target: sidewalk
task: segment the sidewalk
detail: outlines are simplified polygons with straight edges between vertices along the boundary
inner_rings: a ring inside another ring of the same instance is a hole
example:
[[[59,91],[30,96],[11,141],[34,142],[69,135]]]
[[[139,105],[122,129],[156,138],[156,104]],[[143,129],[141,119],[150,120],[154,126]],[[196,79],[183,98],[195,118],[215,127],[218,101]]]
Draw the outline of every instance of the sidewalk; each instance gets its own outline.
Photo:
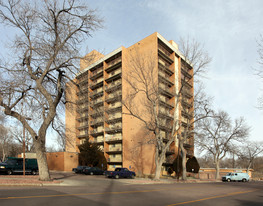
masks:
[[[59,180],[45,181],[40,181],[38,175],[28,175],[24,176],[22,175],[0,175],[0,186],[40,186],[57,185],[61,185],[59,184],[63,181]]]
[[[75,179],[74,177],[75,173],[69,172],[52,172],[50,173],[52,181],[40,181],[38,175],[24,175],[26,176],[20,175],[0,175],[0,186],[80,186],[84,184],[83,180],[77,180],[77,175]],[[124,178],[126,179],[122,179],[114,180],[125,184],[167,184],[188,183],[199,183],[216,182],[216,181],[211,179],[207,180],[191,179],[186,180],[186,181],[174,179],[175,178],[169,178],[157,180],[150,179],[146,178],[142,178],[128,179]],[[109,180],[109,179],[105,177],[106,179],[104,180]]]

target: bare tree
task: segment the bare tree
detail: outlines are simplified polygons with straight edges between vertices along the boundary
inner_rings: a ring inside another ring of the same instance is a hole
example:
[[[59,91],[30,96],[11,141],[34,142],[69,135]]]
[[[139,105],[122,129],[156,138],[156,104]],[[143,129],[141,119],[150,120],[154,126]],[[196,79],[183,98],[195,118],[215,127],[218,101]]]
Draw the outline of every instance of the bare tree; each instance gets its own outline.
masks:
[[[195,137],[195,141],[197,145],[200,149],[205,151],[209,154],[213,155],[215,166],[216,164],[216,179],[220,178],[219,174],[220,168],[220,162],[226,155],[231,149],[235,143],[242,141],[248,136],[249,132],[249,128],[245,124],[245,120],[242,118],[236,119],[233,124],[229,116],[226,112],[220,111],[212,117],[205,118],[198,122],[196,126],[198,130]]]
[[[242,160],[243,163],[245,163],[247,169],[247,173],[248,173],[256,157],[263,152],[263,142],[250,141],[243,143],[243,147],[242,145],[237,153],[238,157]]]
[[[0,1],[0,19],[2,23],[17,30],[17,36],[10,44],[10,51],[12,51],[12,57],[6,61],[2,60],[0,67],[2,74],[0,81],[0,106],[4,109],[4,113],[15,118],[20,121],[32,137],[37,157],[39,168],[39,175],[41,180],[48,181],[50,177],[45,152],[46,134],[47,130],[56,118],[58,108],[60,103],[64,102],[64,94],[66,82],[74,78],[79,68],[79,47],[84,41],[88,37],[96,30],[101,27],[102,20],[97,16],[96,11],[90,9],[82,2],[75,0],[61,1],[49,0],[33,2],[34,1],[7,0],[5,1]],[[28,121],[28,114],[32,120]]]
[[[193,119],[194,112],[191,105],[193,102],[186,103],[189,107],[184,112],[191,116],[187,121],[187,126],[181,134],[180,133],[182,127],[182,123],[178,116],[179,108],[184,99],[182,93],[184,92],[185,84],[181,84],[180,88],[173,92],[175,97],[175,105],[172,113],[168,112],[171,117],[170,120],[165,120],[161,117],[160,106],[160,89],[158,86],[158,78],[156,78],[156,74],[158,74],[158,69],[156,63],[156,59],[153,54],[143,54],[139,52],[135,52],[135,54],[130,57],[131,61],[127,61],[129,62],[130,71],[125,78],[130,87],[128,94],[124,99],[123,104],[127,110],[125,114],[132,115],[143,123],[146,129],[153,134],[153,137],[148,140],[148,144],[155,144],[155,178],[159,180],[162,166],[165,160],[166,154],[172,143],[178,138],[180,150],[183,155],[182,161],[183,165],[183,179],[186,180],[186,156],[187,152],[184,146],[188,139],[193,137],[193,125],[195,121]],[[196,41],[188,41],[183,44],[183,50],[182,67],[189,67],[189,64],[193,63],[196,67],[194,70],[193,75],[202,74],[212,59],[207,55]],[[163,127],[170,131],[167,137],[164,137],[160,132]],[[193,81],[192,77],[184,76],[183,81],[187,83]],[[140,100],[135,103],[134,99],[136,98]],[[202,114],[207,116],[207,110]],[[205,103],[200,97],[200,102]],[[198,119],[202,119],[200,113]],[[164,138],[166,139],[166,143],[164,145]]]

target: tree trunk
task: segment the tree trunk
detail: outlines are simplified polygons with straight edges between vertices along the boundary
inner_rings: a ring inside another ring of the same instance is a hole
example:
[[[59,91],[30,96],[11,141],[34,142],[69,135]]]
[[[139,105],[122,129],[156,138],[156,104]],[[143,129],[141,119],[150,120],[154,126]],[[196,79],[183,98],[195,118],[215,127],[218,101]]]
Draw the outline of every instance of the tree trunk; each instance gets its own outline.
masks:
[[[156,165],[155,171],[155,175],[154,179],[157,180],[161,179],[160,178],[161,173],[162,165],[164,161],[165,153],[165,151],[162,151],[159,155],[158,150],[156,147],[155,160],[155,167]]]
[[[41,140],[40,139],[36,141],[35,142],[35,147],[37,159],[39,171],[39,179],[42,181],[49,181],[51,180],[48,167],[46,155],[45,150],[45,146]]]
[[[216,174],[215,179],[218,180],[220,179],[220,173],[219,175],[220,169],[220,164],[219,160],[217,160],[215,161],[216,167]]]
[[[183,141],[180,140],[179,142],[180,148],[182,155],[182,180],[186,180],[187,179],[186,174],[186,151],[183,145]]]

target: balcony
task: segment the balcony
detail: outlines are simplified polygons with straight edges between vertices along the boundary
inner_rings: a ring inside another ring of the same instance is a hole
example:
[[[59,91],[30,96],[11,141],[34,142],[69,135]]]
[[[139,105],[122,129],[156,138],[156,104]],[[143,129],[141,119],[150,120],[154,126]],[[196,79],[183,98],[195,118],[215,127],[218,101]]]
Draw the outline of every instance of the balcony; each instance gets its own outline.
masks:
[[[122,152],[122,148],[120,147],[116,148],[112,147],[114,148],[110,148],[107,150],[106,151],[107,154],[121,154]]]
[[[116,92],[114,93],[113,93],[107,96],[106,97],[105,101],[108,103],[113,103],[114,102],[121,101],[122,93],[123,92]]]
[[[90,135],[93,135],[91,136],[96,137],[104,134],[104,131],[102,130],[92,130],[91,132],[90,130]]]
[[[85,107],[81,107],[77,108],[77,112],[79,113],[88,112],[89,109],[88,104],[86,105],[83,106]]]
[[[172,132],[172,126],[170,125],[164,124],[160,124],[159,127],[159,129],[164,131],[171,132]]]
[[[107,68],[104,70],[108,73],[109,73],[121,67],[122,66],[121,57],[118,58],[114,60],[109,63]]]
[[[96,127],[104,125],[104,120],[100,118],[95,120],[90,121],[90,126],[92,127]]]
[[[122,86],[121,81],[119,82],[118,80],[117,82],[113,84],[113,83],[110,84],[105,86],[105,91],[108,93],[114,92],[114,91],[122,89],[121,88],[121,84]]]
[[[88,122],[87,122],[82,125],[76,128],[79,130],[87,129],[89,126]]]
[[[122,74],[122,73],[120,70],[119,72],[113,75],[108,75],[110,76],[106,79],[104,80],[108,83],[114,81],[115,81],[121,78]]]
[[[103,80],[101,80],[97,82],[93,82],[90,84],[90,88],[93,90],[103,86]]]
[[[181,68],[181,72],[186,78],[191,79],[192,79],[192,75],[187,72],[184,68]]]
[[[175,92],[174,88],[168,88],[170,87],[166,88],[163,88],[159,86],[159,93],[169,98],[171,98],[175,96]]]
[[[78,84],[81,85],[86,84],[90,81],[89,80],[87,75],[86,78],[84,78],[80,80],[79,80]]]
[[[182,106],[188,108],[188,109],[192,108],[192,104],[190,104],[187,102],[183,100],[181,102]]]
[[[92,140],[90,140],[91,143],[99,145],[104,145],[104,140],[102,139],[95,138]]]
[[[122,159],[120,158],[116,159],[118,158],[108,158],[107,161],[108,164],[115,165],[122,165]]]
[[[93,100],[90,105],[92,106],[90,107],[98,107],[103,105],[103,99],[95,99],[97,100]]]
[[[89,118],[89,114],[87,113],[82,114],[79,118],[78,116],[77,121],[80,121],[78,122],[86,120]]]
[[[109,124],[111,124],[119,122],[123,121],[122,120],[122,116],[120,115],[116,116],[115,118],[115,116],[111,116],[107,118],[109,119],[106,119],[106,122]]]
[[[105,132],[108,134],[110,134],[121,133],[122,131],[122,127],[120,126],[117,126],[113,127],[105,128]]]
[[[100,97],[104,96],[103,95],[103,91],[94,91],[90,93],[90,98],[93,99]]]
[[[193,87],[191,84],[183,79],[181,79],[182,86],[187,88],[190,89]]]
[[[169,80],[170,79],[164,76],[166,75],[164,75],[159,72],[158,77],[159,81],[162,82],[167,85],[171,87],[172,86],[175,84],[173,82]]]
[[[193,115],[185,111],[181,111],[182,116],[190,120],[193,118]]]
[[[174,74],[174,73],[169,67],[162,64],[163,63],[158,62],[158,68],[166,73],[170,76]]]
[[[161,99],[159,99],[159,103],[160,105],[170,109],[173,109],[174,107],[169,101],[165,101]]]
[[[122,106],[118,106],[120,107],[111,107],[106,109],[106,112],[109,114],[119,112],[123,111],[122,110]]]
[[[88,133],[84,133],[86,134],[81,134],[77,135],[77,138],[81,139],[86,138],[88,138]]]
[[[90,78],[93,82],[96,78],[97,79],[101,77],[103,77],[103,69],[102,68],[98,71],[96,72],[98,73],[94,73],[92,72],[90,76]]]
[[[159,111],[159,115],[157,116],[162,117],[163,117],[167,119],[173,120],[174,118],[173,114],[168,113],[170,112]]]
[[[158,56],[162,58],[164,60],[170,64],[174,63],[173,62],[173,60],[162,51],[159,49],[158,50]]]
[[[189,99],[191,99],[193,97],[193,93],[192,95],[189,90],[185,89],[182,89],[182,95]]]
[[[104,117],[104,111],[102,110],[95,110],[91,112],[90,111],[90,115],[92,118],[103,117]]]
[[[105,142],[109,144],[113,144],[122,143],[122,137],[106,137],[106,138]]]

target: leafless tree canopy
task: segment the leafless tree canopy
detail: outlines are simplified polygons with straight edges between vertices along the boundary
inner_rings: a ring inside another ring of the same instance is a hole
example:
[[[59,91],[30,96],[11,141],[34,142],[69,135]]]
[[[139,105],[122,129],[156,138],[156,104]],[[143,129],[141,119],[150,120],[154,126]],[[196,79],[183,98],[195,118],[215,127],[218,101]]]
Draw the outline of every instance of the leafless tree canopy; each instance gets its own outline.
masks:
[[[244,142],[237,152],[238,157],[244,162],[248,171],[251,167],[256,157],[260,155],[263,151],[263,142],[251,141],[247,141],[245,142]]]
[[[102,26],[102,19],[98,17],[96,11],[91,9],[80,1],[74,0],[54,1],[56,0],[33,1],[8,0],[4,1],[0,1],[0,20],[2,24],[12,27],[17,31],[16,36],[10,43],[11,58],[0,61],[1,76],[0,83],[0,106],[4,108],[5,114],[13,117],[20,121],[29,132],[34,139],[34,143],[36,150],[41,152],[36,155],[45,159],[44,154],[45,149],[46,133],[48,128],[57,116],[57,109],[60,103],[65,101],[64,94],[66,82],[72,79],[78,71],[80,55],[80,48],[87,37],[91,36],[93,32]],[[47,176],[43,177],[42,171],[47,171],[47,167],[42,167],[40,163],[40,174],[43,180],[49,180]],[[42,158],[38,158],[39,163]]]
[[[243,118],[236,119],[233,123],[231,119],[227,113],[223,111],[216,112],[212,117],[205,118],[198,122],[196,126],[198,129],[195,140],[196,144],[201,151],[205,151],[213,156],[216,167],[217,173],[216,178],[219,178],[219,166],[220,160],[222,160],[235,144],[243,140],[248,136],[249,132],[249,128],[247,127]]]
[[[180,50],[187,61],[193,66],[194,70],[195,81],[199,80],[198,79],[198,77],[200,77],[204,76],[207,72],[208,67],[212,60],[212,59],[209,55],[205,50],[203,45],[195,39],[189,37],[189,36],[186,38],[181,38],[179,42],[179,46]]]

